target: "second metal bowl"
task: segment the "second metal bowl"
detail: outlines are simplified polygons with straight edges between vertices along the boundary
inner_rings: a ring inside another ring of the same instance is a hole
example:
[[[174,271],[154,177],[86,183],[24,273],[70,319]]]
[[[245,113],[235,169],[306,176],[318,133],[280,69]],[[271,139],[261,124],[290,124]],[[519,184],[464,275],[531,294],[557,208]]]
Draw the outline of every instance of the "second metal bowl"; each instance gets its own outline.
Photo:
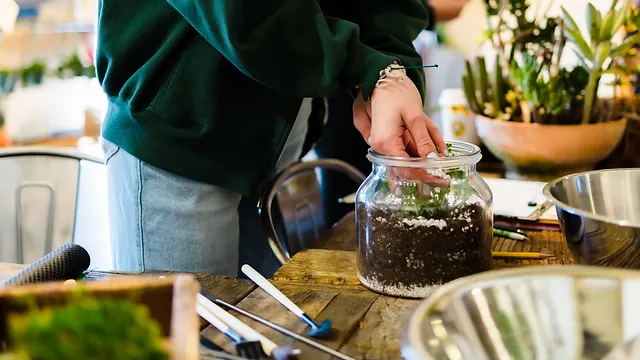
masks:
[[[545,196],[555,205],[559,220],[568,245],[577,263],[583,264],[625,268],[640,269],[640,169],[619,169],[587,172],[568,176],[550,182],[544,189]]]
[[[640,334],[639,310],[640,294],[640,272],[631,270],[585,266],[541,266],[490,271],[458,279],[442,286],[430,297],[422,301],[410,315],[404,328],[402,353],[406,360],[600,360],[614,348]]]

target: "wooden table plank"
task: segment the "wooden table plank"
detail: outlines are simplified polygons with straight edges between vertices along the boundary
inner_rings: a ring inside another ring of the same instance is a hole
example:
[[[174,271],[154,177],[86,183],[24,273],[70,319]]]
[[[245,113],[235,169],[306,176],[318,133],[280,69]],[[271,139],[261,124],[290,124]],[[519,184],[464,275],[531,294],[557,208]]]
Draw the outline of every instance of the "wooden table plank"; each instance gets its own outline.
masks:
[[[355,253],[352,251],[328,250],[318,249],[309,249],[298,253],[274,274],[272,280],[280,282],[298,283],[320,285],[334,285],[342,287],[357,288],[362,288],[356,274],[356,264]]]
[[[417,305],[418,301],[414,300],[395,298],[383,296],[379,296],[378,298],[362,320],[359,329],[340,350],[346,354],[358,359],[399,359],[400,349],[399,335],[402,330],[402,325],[406,322],[406,318],[413,308]]]

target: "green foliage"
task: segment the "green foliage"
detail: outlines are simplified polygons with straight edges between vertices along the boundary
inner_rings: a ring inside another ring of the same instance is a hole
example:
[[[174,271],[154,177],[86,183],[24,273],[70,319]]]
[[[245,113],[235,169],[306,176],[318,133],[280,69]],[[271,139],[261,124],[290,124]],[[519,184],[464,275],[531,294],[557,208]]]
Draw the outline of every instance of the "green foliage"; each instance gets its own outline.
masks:
[[[597,89],[603,74],[612,74],[627,79],[632,75],[637,75],[640,69],[630,67],[618,59],[637,57],[640,43],[640,33],[633,34],[620,43],[614,43],[614,36],[625,29],[629,32],[640,30],[640,10],[628,5],[628,0],[614,1],[609,11],[602,13],[589,3],[586,8],[587,30],[582,32],[572,16],[563,8],[562,17],[537,20],[537,16],[531,16],[532,8],[528,0],[487,0],[488,29],[487,37],[498,53],[497,66],[493,73],[493,81],[487,73],[483,58],[479,58],[476,70],[468,61],[466,73],[463,78],[464,91],[472,110],[487,117],[503,120],[531,122],[546,124],[563,124],[588,123],[603,120],[597,97]],[[559,65],[567,41],[572,44],[582,64],[566,70]],[[607,114],[605,121],[619,118],[621,114],[612,112]]]
[[[41,84],[46,70],[46,66],[42,61],[37,61],[20,70],[20,78],[23,86],[28,86]]]
[[[578,66],[570,70],[562,69],[554,76],[543,76],[544,64],[540,62],[533,56],[527,56],[520,62],[513,60],[509,68],[511,77],[516,85],[520,101],[526,102],[526,107],[530,110],[533,122],[547,124],[552,124],[561,117],[565,123],[575,123],[575,117],[568,113],[571,108],[580,105],[582,101],[584,89],[587,85],[589,77],[588,73],[584,67]]]
[[[470,106],[471,110],[478,114],[497,119],[508,119],[512,111],[510,105],[506,100],[506,94],[511,90],[511,86],[503,76],[503,71],[499,59],[496,59],[493,73],[494,77],[493,81],[490,81],[484,58],[478,57],[475,69],[470,61],[466,61],[466,73],[463,77],[463,90]]]
[[[412,216],[427,216],[431,213],[438,210],[449,210],[464,203],[476,192],[467,180],[468,171],[463,168],[452,168],[448,169],[442,169],[442,174],[432,176],[442,178],[450,178],[448,187],[434,184],[425,184],[415,181],[397,182],[397,187],[392,194],[388,179],[382,182],[380,186],[376,191],[376,198],[385,197],[401,197],[401,212],[398,212],[399,216],[404,218]],[[451,144],[447,144],[447,148],[448,156],[455,156],[451,149]],[[449,200],[453,198],[453,204]]]
[[[74,54],[61,65],[58,69],[58,76],[61,78],[65,78],[71,76],[86,76],[91,78],[95,77],[95,68],[93,65],[86,67],[84,65],[79,58],[78,54]]]
[[[632,9],[629,5],[628,0],[624,0],[616,10],[616,0],[607,13],[601,13],[589,3],[587,11],[587,33],[581,33],[573,17],[562,7],[564,22],[564,32],[568,39],[576,45],[578,57],[582,59],[583,65],[587,71],[589,79],[585,86],[582,110],[582,123],[587,124],[597,117],[593,110],[597,100],[597,91],[603,74],[612,73],[623,77],[637,74],[637,70],[617,64],[616,59],[637,55],[637,47],[640,43],[640,33],[628,37],[618,45],[613,42],[614,36],[624,29],[637,28],[639,16],[636,9]]]
[[[32,310],[22,315],[11,315],[8,322],[9,328],[10,350],[19,360],[56,360],[79,359],[110,360],[164,360],[169,358],[168,354],[162,347],[160,326],[150,318],[146,307],[122,300],[108,300],[78,299],[63,307]]]

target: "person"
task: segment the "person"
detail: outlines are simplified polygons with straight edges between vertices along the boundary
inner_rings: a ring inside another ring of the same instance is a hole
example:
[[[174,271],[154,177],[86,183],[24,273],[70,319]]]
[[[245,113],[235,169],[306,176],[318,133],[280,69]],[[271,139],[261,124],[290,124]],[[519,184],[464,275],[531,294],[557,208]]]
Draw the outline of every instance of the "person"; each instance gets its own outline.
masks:
[[[99,5],[96,60],[97,76],[110,102],[103,124],[102,139],[108,174],[109,221],[116,269],[123,271],[167,270],[237,275],[239,224],[238,206],[242,197],[256,197],[271,177],[300,157],[314,98],[327,97],[341,89],[350,89],[358,100],[355,112],[359,132],[376,150],[389,155],[408,156],[407,147],[426,157],[443,143],[440,134],[422,109],[423,71],[400,67],[422,64],[411,43],[429,20],[426,7],[416,0],[266,0],[258,2],[246,0],[101,0]]]
[[[329,99],[329,114],[327,122],[321,132],[320,139],[315,142],[314,149],[317,156],[321,158],[335,158],[349,163],[366,175],[371,172],[371,164],[366,157],[370,144],[363,140],[358,130],[348,124],[351,117],[354,100],[348,92],[344,91]],[[342,174],[333,171],[321,170],[321,184],[322,200],[324,211],[325,221],[330,224],[337,222],[348,213],[354,209],[352,204],[339,203],[338,199],[356,191],[358,187],[352,180]],[[448,21],[457,18],[469,0],[428,0],[425,4],[431,20],[425,28],[427,30],[434,30],[436,23]]]

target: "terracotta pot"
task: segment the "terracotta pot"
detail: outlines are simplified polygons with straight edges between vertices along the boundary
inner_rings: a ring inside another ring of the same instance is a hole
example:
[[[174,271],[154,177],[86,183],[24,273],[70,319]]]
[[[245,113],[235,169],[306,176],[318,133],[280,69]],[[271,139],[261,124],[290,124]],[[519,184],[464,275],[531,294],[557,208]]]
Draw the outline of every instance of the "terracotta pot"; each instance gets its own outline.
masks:
[[[570,174],[593,169],[596,164],[606,158],[615,148],[622,138],[627,123],[627,119],[603,123],[584,125],[544,125],[494,120],[479,115],[475,118],[478,134],[487,148],[498,158],[505,163],[507,178],[549,181],[558,177]]]

